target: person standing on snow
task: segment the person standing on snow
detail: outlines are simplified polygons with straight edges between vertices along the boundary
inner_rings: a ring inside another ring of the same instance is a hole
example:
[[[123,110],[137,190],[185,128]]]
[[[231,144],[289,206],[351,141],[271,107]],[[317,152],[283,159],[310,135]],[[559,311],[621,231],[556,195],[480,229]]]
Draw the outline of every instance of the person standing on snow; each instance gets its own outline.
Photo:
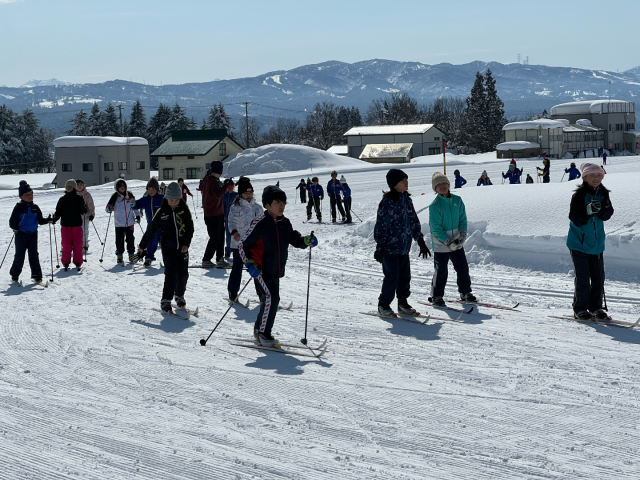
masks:
[[[437,307],[446,307],[443,297],[448,277],[448,262],[451,261],[457,274],[457,282],[460,299],[464,302],[477,302],[476,297],[472,294],[471,282],[468,264],[463,246],[467,237],[467,221],[465,205],[461,198],[450,193],[450,183],[445,175],[439,172],[434,172],[432,179],[432,187],[437,196],[429,206],[429,224],[431,233],[435,267],[432,281],[430,302]]]
[[[409,253],[411,249],[412,239],[417,241],[420,249],[419,257],[427,258],[431,253],[426,244],[421,229],[421,225],[408,191],[408,176],[401,169],[390,169],[385,177],[390,190],[384,194],[377,211],[377,219],[374,229],[374,238],[377,245],[374,254],[374,259],[382,264],[384,277],[378,303],[378,313],[383,316],[395,316],[394,312],[390,305],[394,298],[397,297],[399,314],[415,315],[416,311],[409,303],[411,275]]]
[[[570,227],[567,239],[567,243],[574,266],[575,278],[575,286],[573,303],[574,317],[581,320],[588,320],[594,317],[599,320],[607,320],[608,316],[603,304],[605,274],[604,270],[603,253],[605,249],[605,237],[604,222],[610,219],[614,212],[608,189],[602,183],[605,173],[601,167],[592,163],[583,163],[581,167],[583,183],[575,191],[571,199],[569,216],[570,222]]]
[[[140,243],[137,253],[139,257],[145,256],[145,249],[156,235],[161,235],[162,241],[161,245],[163,258],[165,264],[164,273],[165,277],[161,301],[161,311],[168,313],[173,313],[171,301],[175,298],[177,307],[182,309],[186,307],[185,295],[188,278],[189,255],[188,251],[194,232],[194,223],[188,206],[182,198],[182,189],[178,183],[172,181],[167,188],[159,211],[155,214]]]
[[[550,183],[550,179],[549,175],[550,171],[550,162],[547,158],[543,159],[543,168],[537,167],[536,168],[538,171],[538,176],[543,178],[543,183]],[[542,173],[539,172],[541,171]]]
[[[159,193],[159,187],[158,182],[153,176],[148,182],[146,186],[146,192],[142,198],[136,201],[136,209],[146,214],[147,222],[147,231],[149,228],[155,215],[162,205],[164,197]],[[151,237],[146,246],[146,256],[144,262],[144,267],[150,267],[155,258],[155,253],[161,238],[161,232],[159,231]]]
[[[202,184],[203,198],[204,220],[206,225],[209,238],[202,260],[202,266],[206,268],[229,268],[230,266],[224,257],[225,228],[224,223],[224,206],[222,201],[225,191],[225,189],[220,179],[223,169],[223,164],[219,160],[211,163],[209,172],[203,180]],[[215,264],[211,261],[215,253],[216,259]]]
[[[134,261],[135,243],[134,230],[135,222],[140,223],[140,213],[135,206],[136,202],[135,197],[131,192],[127,190],[127,185],[124,179],[119,179],[115,181],[114,187],[116,191],[111,197],[105,209],[107,213],[114,213],[115,239],[116,246],[117,264],[124,264],[123,256],[125,249],[125,240],[130,263]]]
[[[83,247],[84,251],[88,251],[89,243],[89,222],[92,222],[95,217],[95,206],[91,195],[86,188],[84,183],[82,180],[76,179],[77,190],[78,194],[82,197],[85,202],[88,210],[87,214],[83,215],[82,219],[83,235]]]
[[[603,161],[603,165],[606,165],[607,163],[607,159],[608,153],[607,151],[603,149],[602,156]]]
[[[455,181],[454,188],[461,188],[468,182],[460,175],[460,171],[456,169],[454,172]]]
[[[307,190],[309,194],[309,201],[307,204],[307,221],[311,220],[311,215],[312,208],[315,208],[316,215],[318,220],[318,222],[322,222],[321,202],[324,197],[324,192],[322,187],[319,183],[318,177],[313,177],[312,184],[307,186]]]
[[[532,184],[534,183],[533,178],[529,175],[531,174],[527,174],[526,181],[527,184]]]
[[[33,191],[27,182],[22,180],[19,185],[19,198],[22,200],[16,204],[9,219],[10,228],[14,231],[15,239],[15,254],[13,263],[10,270],[11,278],[13,282],[18,282],[23,268],[25,256],[28,250],[29,262],[32,280],[39,285],[42,282],[43,276],[39,260],[38,247],[37,229],[39,225],[47,224],[51,222],[51,216],[45,219],[39,207],[33,201],[34,196]]]
[[[502,172],[503,179],[509,179],[509,184],[521,184],[521,179],[522,171],[516,167],[518,166],[513,158],[509,165],[509,169],[507,173]]]
[[[342,217],[342,222],[344,222],[346,218],[342,203],[341,197],[340,195],[342,190],[340,182],[337,179],[337,173],[334,169],[331,173],[331,179],[327,185],[327,194],[329,195],[331,211],[331,219],[332,223],[336,223],[336,205]]]
[[[351,210],[352,198],[351,194],[351,190],[347,183],[347,182],[344,176],[341,176],[340,181],[343,196],[343,200],[346,217],[343,223],[352,223]]]
[[[306,202],[306,189],[307,191],[305,180],[301,179],[300,183],[296,186],[296,190],[300,190],[299,194],[300,196],[300,200],[301,204],[305,204]]]
[[[572,181],[573,180],[581,177],[581,175],[579,171],[576,167],[576,166],[575,162],[572,162],[569,169],[565,169],[565,174],[569,172],[569,176],[568,181]]]
[[[73,262],[79,271],[83,263],[83,256],[82,242],[83,238],[82,223],[82,216],[88,212],[87,207],[82,197],[78,194],[76,189],[77,185],[74,179],[69,179],[65,184],[65,194],[58,200],[55,212],[52,218],[53,225],[61,218],[61,244],[62,251],[61,260],[66,272],[71,262],[73,252]]]
[[[183,178],[179,178],[178,181],[179,186],[180,184],[181,190],[182,198],[186,203],[187,199],[187,195],[193,197],[189,189],[184,182]]]
[[[480,178],[478,179],[477,186],[488,186],[493,185],[490,179],[487,174],[486,170],[483,170],[483,171]]]
[[[225,251],[225,255],[224,255],[227,260],[231,257],[232,250],[230,245],[231,243],[231,232],[229,228],[228,222],[229,210],[234,201],[238,196],[238,194],[235,190],[235,184],[232,178],[229,178],[224,181],[223,186],[226,190],[222,200],[224,209],[224,217],[226,240]]]

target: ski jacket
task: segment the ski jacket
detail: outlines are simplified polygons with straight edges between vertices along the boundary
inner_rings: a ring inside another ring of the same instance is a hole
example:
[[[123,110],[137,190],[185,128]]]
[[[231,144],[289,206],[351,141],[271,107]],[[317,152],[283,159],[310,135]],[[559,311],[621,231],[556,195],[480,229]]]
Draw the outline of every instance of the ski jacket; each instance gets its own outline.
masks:
[[[209,217],[223,215],[224,213],[224,207],[222,201],[222,199],[226,190],[220,180],[211,174],[209,174],[203,179],[201,188],[203,193],[203,202],[204,216]]]
[[[342,187],[338,179],[335,180],[330,180],[327,185],[327,191],[328,195],[332,196],[339,195],[342,190]]]
[[[184,246],[189,247],[194,233],[194,225],[190,211],[185,201],[181,199],[178,205],[175,209],[170,207],[167,201],[164,200],[159,210],[157,210],[140,243],[139,247],[144,250],[157,232],[161,230],[162,244],[162,249],[179,250]]]
[[[345,200],[351,197],[351,191],[349,186],[347,185],[349,184],[342,184],[341,187],[342,187],[343,197]]]
[[[138,211],[142,213],[143,209],[147,219],[147,224],[152,223],[153,218],[156,212],[161,208],[164,196],[158,193],[152,197],[146,192],[143,197],[135,202],[135,206]]]
[[[454,188],[460,188],[466,184],[467,182],[462,176],[458,175],[459,176],[455,177]]]
[[[82,215],[87,214],[87,207],[83,199],[75,189],[71,192],[67,192],[58,200],[55,212],[52,219],[54,223],[59,219],[61,219],[61,226],[68,227],[79,227],[83,226],[83,222]]]
[[[412,239],[417,241],[423,237],[420,222],[408,192],[400,194],[393,190],[384,195],[378,207],[377,214],[377,219],[374,230],[374,238],[377,244],[377,249],[381,249],[386,254],[408,254],[412,244]]]
[[[193,196],[190,191],[186,184],[183,183],[182,187],[181,188],[182,194],[182,198],[186,203],[187,195],[192,196]]]
[[[231,234],[230,245],[228,246],[232,249],[238,249],[238,243],[232,235],[236,232],[243,236],[251,225],[254,219],[263,215],[263,208],[258,204],[254,197],[250,202],[240,197],[238,201],[231,205],[228,217],[227,224],[228,229]]]
[[[234,191],[228,191],[224,193],[222,200],[223,204],[223,210],[225,221],[227,221],[229,214],[230,209],[235,200],[238,196],[238,192]]]
[[[493,185],[489,178],[488,177],[484,180],[483,181],[481,177],[477,182],[477,186],[489,186]]]
[[[9,219],[9,224],[11,229],[26,233],[32,233],[36,231],[38,226],[48,223],[48,220],[44,219],[43,215],[39,207],[34,203],[28,203],[22,200],[16,204]]]
[[[538,173],[538,176],[542,176],[544,180],[545,178],[548,179],[549,179],[549,175],[550,167],[547,165],[546,165],[541,169],[538,168],[540,170],[542,170],[542,173]]]
[[[135,208],[136,202],[135,197],[131,192],[127,190],[124,196],[118,192],[116,192],[111,196],[105,209],[107,213],[114,212],[114,223],[115,227],[133,227],[135,223],[135,217],[140,216],[139,209]]]
[[[533,184],[534,182],[532,177],[527,177],[526,182],[528,184]]]
[[[83,199],[84,200],[87,207],[88,212],[87,212],[89,216],[95,216],[95,207],[93,199],[91,194],[87,191],[86,186],[85,188],[82,192],[78,191],[78,193]]]
[[[312,184],[307,186],[307,190],[309,194],[309,197],[319,197],[324,198],[324,191],[321,185],[317,184],[317,185]]]
[[[505,175],[504,173],[503,178],[508,179],[510,184],[520,184],[521,182],[521,178],[520,178],[522,174],[521,170],[517,168],[514,168],[512,172],[510,168]]]
[[[576,250],[587,254],[598,255],[604,252],[605,248],[605,239],[604,222],[610,219],[614,212],[609,196],[609,192],[602,186],[595,190],[583,184],[574,193],[571,200],[569,216],[570,222],[570,227],[567,239],[567,247],[572,250]],[[602,208],[597,214],[588,215],[586,206],[594,200],[601,201]]]
[[[244,261],[253,260],[264,276],[279,278],[285,276],[285,269],[288,256],[288,245],[302,249],[307,248],[303,237],[298,231],[294,230],[289,220],[285,216],[275,219],[266,213],[262,216],[255,218],[243,236],[238,248]]]
[[[570,167],[569,169],[565,169],[565,173],[569,173],[569,177],[568,180],[570,181],[581,177],[581,173],[579,172],[578,168],[574,167]]]
[[[306,184],[305,182],[300,182],[296,187],[296,189],[306,190],[307,185]]]
[[[448,237],[452,236],[454,237],[459,236],[460,232],[467,232],[467,219],[465,206],[462,200],[459,196],[451,194],[449,198],[439,195],[433,200],[429,207],[429,224],[434,252],[451,252],[455,250],[444,244]]]

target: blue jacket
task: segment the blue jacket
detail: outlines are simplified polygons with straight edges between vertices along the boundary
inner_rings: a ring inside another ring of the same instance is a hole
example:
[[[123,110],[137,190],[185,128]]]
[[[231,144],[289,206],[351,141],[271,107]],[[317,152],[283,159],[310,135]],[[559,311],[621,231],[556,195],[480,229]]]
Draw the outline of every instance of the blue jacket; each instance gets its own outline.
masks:
[[[312,197],[319,197],[324,198],[324,191],[321,185],[317,184],[317,185],[312,184],[308,186],[307,187],[307,191],[309,192],[309,196]]]
[[[411,248],[412,243],[412,239],[417,240],[424,237],[421,231],[421,225],[410,196],[406,193],[400,194],[393,190],[384,195],[378,207],[377,216],[377,221],[374,230],[374,238],[377,244],[377,248],[382,250],[386,254],[408,254]]]
[[[141,211],[144,209],[147,221],[147,224],[151,224],[155,214],[160,208],[163,202],[164,196],[158,193],[152,197],[146,194],[135,202],[135,208]]]
[[[487,178],[488,179],[484,181],[480,179],[479,179],[477,183],[477,186],[488,186],[493,185],[491,181]]]
[[[224,216],[225,222],[228,218],[230,208],[233,203],[233,202],[238,195],[238,192],[234,191],[229,191],[225,192],[222,199],[224,210]]]
[[[601,186],[596,191],[582,184],[573,195],[571,202],[569,215],[570,223],[570,227],[567,239],[567,247],[572,250],[576,250],[587,254],[598,255],[604,252],[605,248],[605,239],[604,222],[610,219],[614,212],[609,196],[608,191]],[[588,215],[586,206],[593,200],[597,200],[601,202],[602,208],[597,214]]]
[[[342,184],[341,186],[343,194],[343,197],[345,200],[351,197],[351,192],[350,187],[346,184]]]
[[[569,173],[569,178],[568,180],[570,181],[581,177],[581,173],[579,171],[576,167],[570,167],[569,169],[565,169],[565,173]]]
[[[454,188],[460,188],[466,184],[468,182],[461,176],[459,175],[455,177],[455,181]]]
[[[34,233],[39,225],[45,224],[49,222],[44,218],[40,209],[35,203],[28,203],[22,200],[15,205],[9,221],[10,227],[14,230],[18,230],[25,233]]]
[[[521,170],[515,167],[513,173],[510,168],[504,176],[503,174],[503,178],[508,179],[510,184],[519,184],[521,183],[520,178],[522,174]]]
[[[339,195],[342,190],[342,187],[338,179],[334,180],[330,180],[327,185],[327,193],[331,196],[335,195]]]

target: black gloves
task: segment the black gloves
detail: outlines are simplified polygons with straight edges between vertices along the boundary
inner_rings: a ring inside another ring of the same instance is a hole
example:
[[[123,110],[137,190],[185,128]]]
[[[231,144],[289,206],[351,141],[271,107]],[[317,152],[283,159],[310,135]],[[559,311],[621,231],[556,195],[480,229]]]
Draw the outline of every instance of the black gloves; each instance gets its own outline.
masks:
[[[378,249],[376,249],[376,250],[374,253],[374,258],[377,262],[382,263],[383,258],[383,254],[382,250]]]
[[[88,219],[89,219],[90,222],[93,221],[94,217],[94,215],[89,215]]]
[[[418,243],[420,250],[419,257],[425,258],[425,259],[429,256],[431,256],[431,253],[425,242],[423,237],[422,237],[420,238],[419,238],[417,243]]]

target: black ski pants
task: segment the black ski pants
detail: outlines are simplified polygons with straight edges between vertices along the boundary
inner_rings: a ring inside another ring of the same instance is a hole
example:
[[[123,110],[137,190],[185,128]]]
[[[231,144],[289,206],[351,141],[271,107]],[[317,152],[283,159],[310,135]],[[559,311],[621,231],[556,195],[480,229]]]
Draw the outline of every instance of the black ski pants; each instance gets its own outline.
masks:
[[[575,275],[574,284],[575,286],[573,304],[572,304],[574,312],[586,311],[593,312],[603,307],[603,301],[605,274],[604,269],[603,254],[597,255],[588,254],[575,250],[570,250],[571,257],[573,262]]]
[[[127,227],[115,227],[115,232],[116,254],[118,255],[124,253],[125,249],[125,236],[126,238],[126,250],[129,254],[133,254],[135,250],[134,225]]]
[[[336,218],[336,205],[342,217],[344,217],[345,213],[340,195],[329,195],[330,199],[331,213],[332,220]]]
[[[411,293],[410,288],[411,275],[409,254],[383,254],[382,266],[384,277],[379,302],[380,305],[389,305],[397,295],[398,301],[408,299]]]
[[[162,295],[162,300],[169,300],[173,299],[174,295],[183,296],[186,290],[187,281],[189,276],[188,270],[189,262],[189,252],[182,252],[179,250],[166,248],[162,248],[163,259],[165,266],[164,270],[165,276],[164,285]]]
[[[205,217],[204,218],[209,238],[203,257],[203,261],[211,261],[214,255],[216,256],[216,262],[221,260],[224,255],[225,229],[224,222],[224,216],[222,213],[221,215]]]
[[[37,231],[30,233],[18,231],[15,235],[15,257],[9,274],[13,277],[19,277],[22,271],[26,254],[28,250],[29,263],[31,271],[31,278],[37,280],[41,280],[43,276],[39,260]]]
[[[319,221],[322,217],[321,208],[321,198],[316,196],[311,196],[309,197],[309,201],[307,204],[307,217],[311,217],[312,212],[312,208],[315,208],[316,215]]]
[[[443,297],[448,277],[448,262],[451,261],[457,274],[457,279],[458,291],[462,294],[471,293],[472,290],[469,269],[464,248],[451,252],[433,252],[434,262],[435,265],[431,288],[431,298]]]
[[[270,336],[275,319],[280,299],[279,294],[279,277],[266,276],[263,274],[261,276],[267,291],[261,286],[258,278],[254,279],[256,285],[256,289],[259,293],[261,304],[254,328]]]
[[[301,188],[300,191],[300,200],[302,204],[306,203],[306,190],[303,188]]]
[[[345,199],[344,200],[344,207],[346,216],[346,220],[347,224],[352,222],[351,209],[352,198],[350,197]]]

